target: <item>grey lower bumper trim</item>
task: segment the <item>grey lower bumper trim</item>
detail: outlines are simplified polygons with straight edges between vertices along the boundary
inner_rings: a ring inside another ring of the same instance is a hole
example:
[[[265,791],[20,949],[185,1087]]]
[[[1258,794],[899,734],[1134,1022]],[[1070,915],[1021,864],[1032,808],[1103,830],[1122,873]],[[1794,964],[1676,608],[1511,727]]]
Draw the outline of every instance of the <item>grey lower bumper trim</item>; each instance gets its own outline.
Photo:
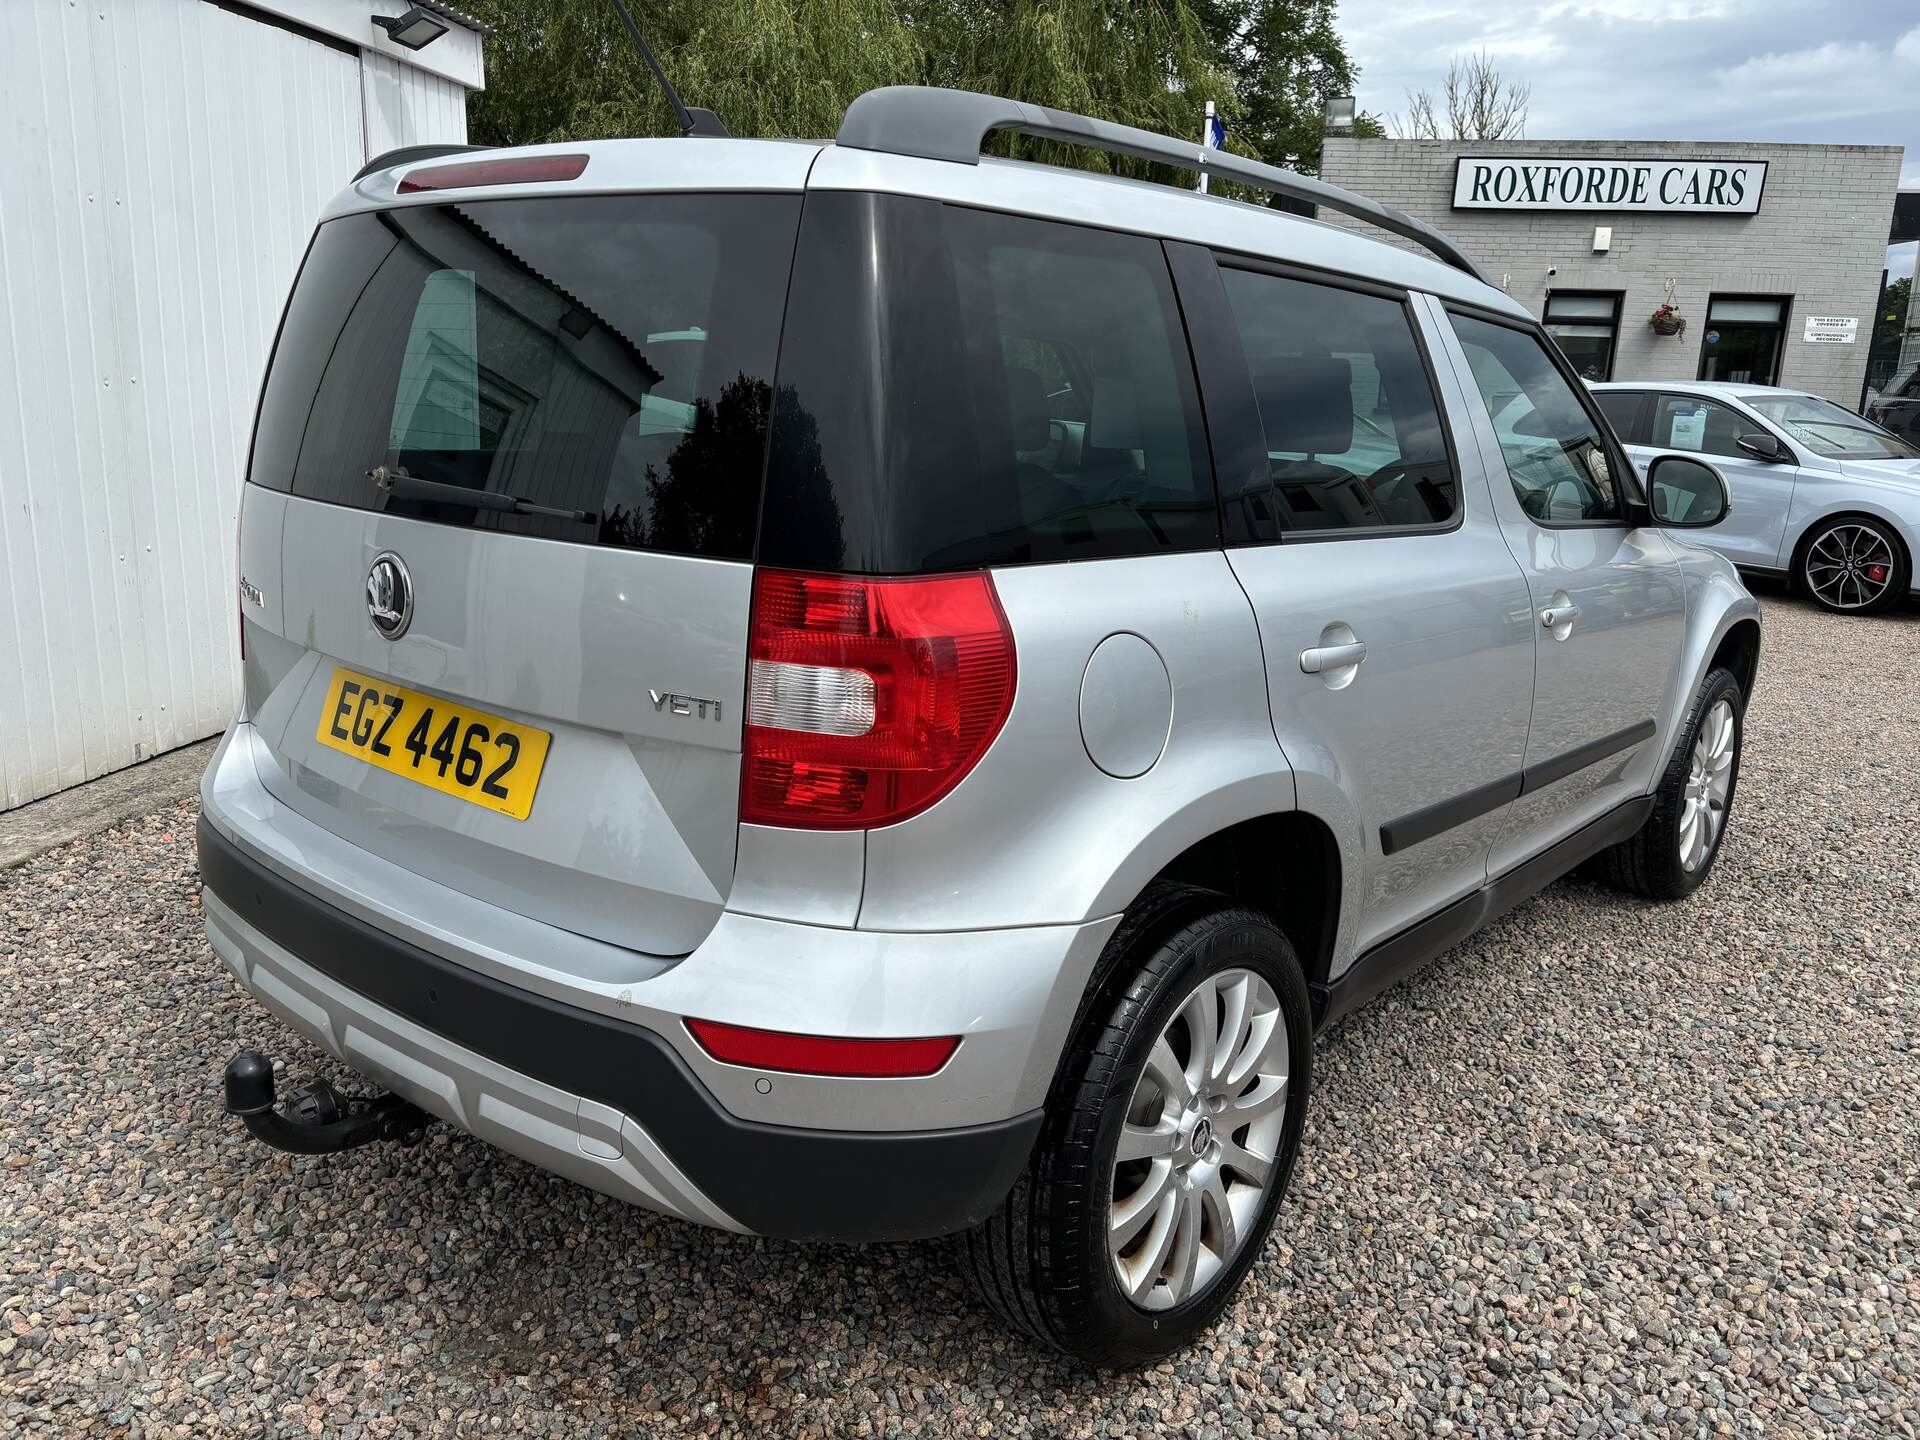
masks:
[[[446,1115],[461,1101],[458,1123],[537,1163],[672,1213],[765,1235],[806,1240],[904,1240],[947,1234],[978,1224],[1000,1204],[1027,1158],[1044,1115],[1037,1109],[985,1125],[913,1131],[844,1131],[773,1125],[743,1120],[724,1109],[655,1030],[560,1003],[431,954],[344,912],[264,865],[203,817],[198,826],[200,866],[211,917],[253,931],[255,956],[246,972],[257,993],[296,1023],[306,1023],[317,1038],[431,1113]],[[582,1136],[596,1117],[614,1150],[608,1166],[587,1165],[566,1147],[569,1112]],[[469,1069],[490,1064],[492,1081],[468,1096],[445,1085],[449,1053]],[[358,1035],[331,1024],[326,1006],[311,1008],[321,980]],[[270,983],[293,973],[302,966],[306,987]]]
[[[632,1117],[501,1065],[421,1026],[334,981],[250,925],[209,889],[203,892],[208,936],[223,961],[265,1006],[356,1071],[379,1081],[425,1110],[521,1158],[614,1197],[701,1224],[743,1233],[746,1229],[701,1193]]]

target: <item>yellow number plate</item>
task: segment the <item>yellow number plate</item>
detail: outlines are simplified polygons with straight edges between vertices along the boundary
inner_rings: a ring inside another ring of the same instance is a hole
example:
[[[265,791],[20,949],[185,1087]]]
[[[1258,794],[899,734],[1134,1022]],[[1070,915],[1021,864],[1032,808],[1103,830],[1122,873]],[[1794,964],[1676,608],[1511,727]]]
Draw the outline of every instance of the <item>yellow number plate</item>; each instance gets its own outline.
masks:
[[[342,668],[335,669],[316,732],[317,742],[397,775],[523,821],[529,814],[551,738],[549,732],[511,722],[493,715]]]

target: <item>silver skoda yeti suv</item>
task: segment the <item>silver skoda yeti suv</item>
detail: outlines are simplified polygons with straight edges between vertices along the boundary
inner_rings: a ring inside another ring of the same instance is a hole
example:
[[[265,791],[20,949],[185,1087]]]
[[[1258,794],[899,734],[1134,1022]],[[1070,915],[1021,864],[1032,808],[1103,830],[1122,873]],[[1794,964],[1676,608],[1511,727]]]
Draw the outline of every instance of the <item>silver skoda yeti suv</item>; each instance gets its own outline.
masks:
[[[258,407],[239,542],[244,701],[204,780],[199,844],[211,945],[262,1005],[389,1093],[353,1100],[320,1083],[276,1104],[270,1062],[249,1051],[228,1067],[228,1106],[271,1143],[315,1152],[408,1133],[433,1116],[600,1191],[709,1227],[812,1240],[955,1236],[989,1304],[1037,1339],[1099,1364],[1142,1364],[1184,1343],[1221,1311],[1260,1256],[1297,1153],[1317,1030],[1577,864],[1640,895],[1679,900],[1707,878],[1728,821],[1759,644],[1758,609],[1727,562],[1659,528],[1720,518],[1725,485],[1698,457],[1655,455],[1638,474],[1543,330],[1438,232],[1344,190],[1148,133],[984,96],[899,88],[862,97],[831,144],[698,138],[382,156],[328,207],[293,286]],[[1009,129],[1193,168],[1366,222],[1428,253],[1254,203],[980,155],[983,137]]]

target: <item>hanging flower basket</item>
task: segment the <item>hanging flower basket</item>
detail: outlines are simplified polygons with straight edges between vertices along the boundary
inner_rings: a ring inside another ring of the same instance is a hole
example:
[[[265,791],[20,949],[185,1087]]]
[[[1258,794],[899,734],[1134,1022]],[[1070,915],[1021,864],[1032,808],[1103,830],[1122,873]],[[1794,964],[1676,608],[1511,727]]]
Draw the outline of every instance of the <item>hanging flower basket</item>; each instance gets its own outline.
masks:
[[[1687,324],[1686,320],[1671,303],[1664,303],[1652,313],[1649,322],[1651,329],[1659,336],[1674,336],[1684,332]]]

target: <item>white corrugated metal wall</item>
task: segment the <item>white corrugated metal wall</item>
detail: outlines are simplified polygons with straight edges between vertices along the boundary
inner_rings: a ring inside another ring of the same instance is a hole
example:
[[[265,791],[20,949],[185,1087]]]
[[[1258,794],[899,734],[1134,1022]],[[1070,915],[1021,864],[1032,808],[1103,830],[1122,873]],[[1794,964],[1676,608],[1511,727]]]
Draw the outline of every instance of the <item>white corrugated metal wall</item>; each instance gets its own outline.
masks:
[[[465,139],[464,85],[350,44],[339,45],[203,0],[5,0],[0,5],[0,774],[2,810],[219,731],[231,715],[237,675],[233,528],[257,386],[285,294],[319,209],[372,154],[400,143]],[[350,6],[364,28],[369,5]]]

